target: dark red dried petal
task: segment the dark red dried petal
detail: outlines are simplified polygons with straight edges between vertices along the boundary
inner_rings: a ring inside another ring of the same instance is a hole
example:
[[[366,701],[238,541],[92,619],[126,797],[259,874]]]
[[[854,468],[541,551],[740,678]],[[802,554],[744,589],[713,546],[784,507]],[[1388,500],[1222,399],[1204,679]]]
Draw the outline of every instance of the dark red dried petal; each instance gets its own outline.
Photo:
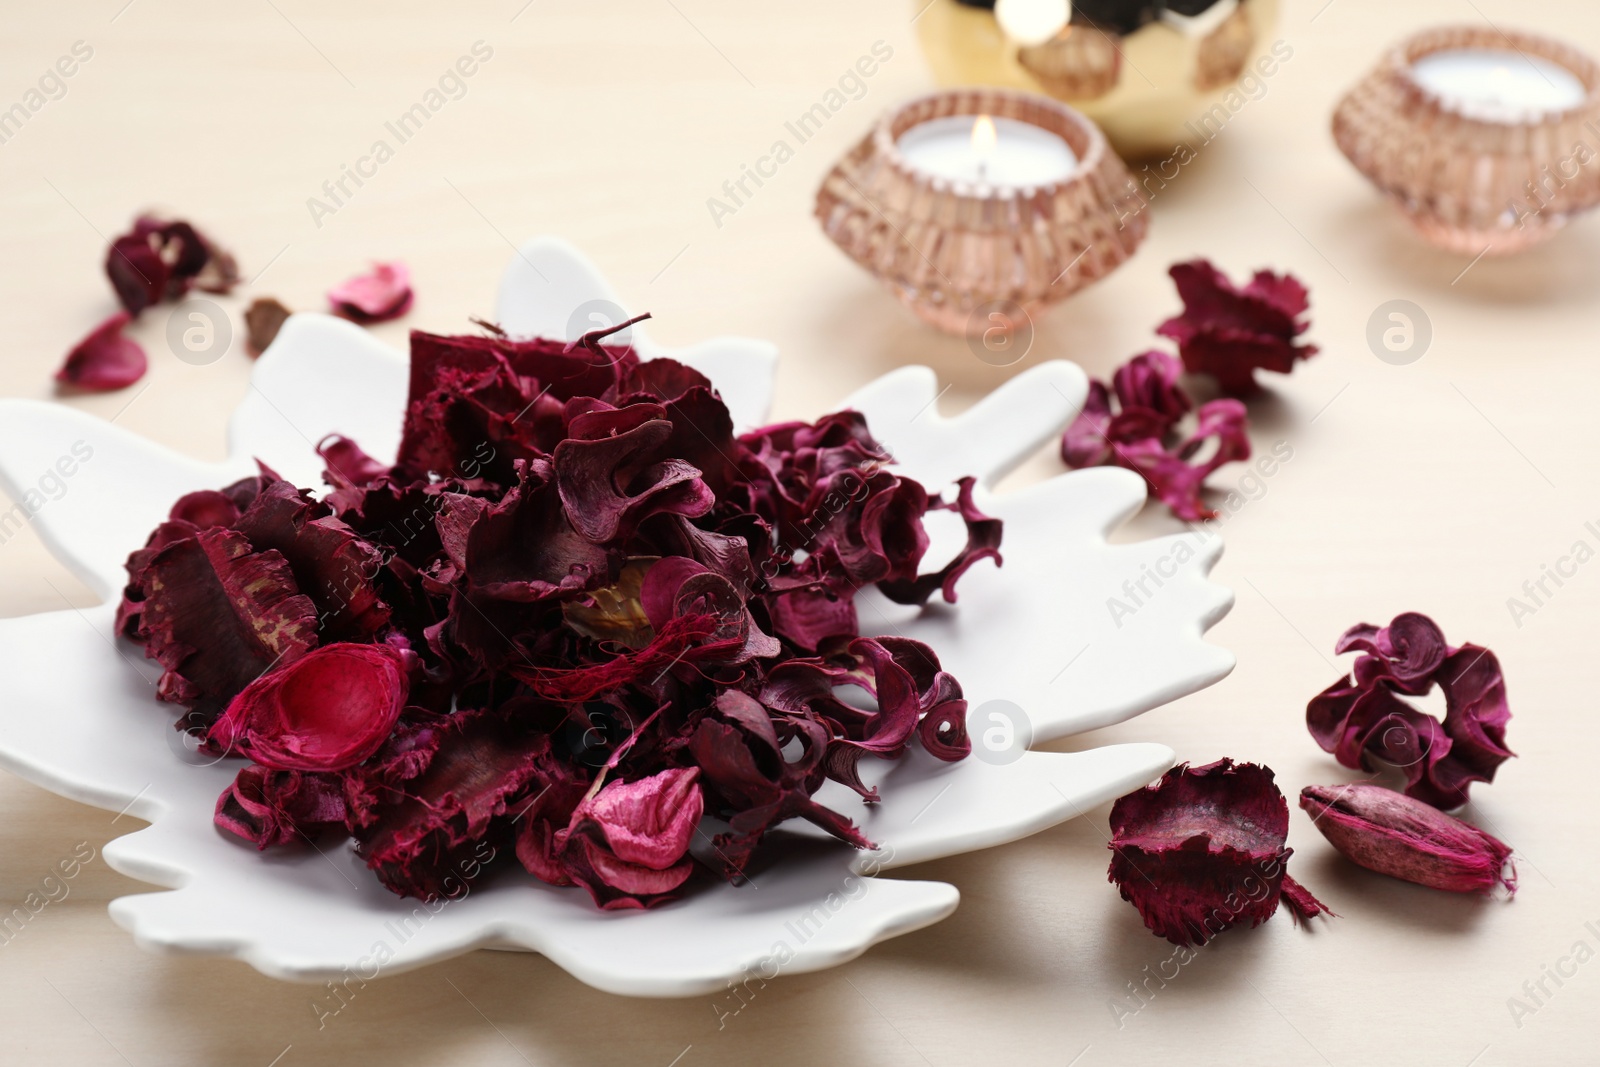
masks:
[[[323,514],[323,506],[307,499],[305,494],[286,481],[275,481],[263,488],[235,525],[257,550],[275,550],[286,559],[302,592],[309,596],[317,607],[319,630],[326,641],[367,639],[387,625],[391,611],[378,594],[373,581],[383,563],[381,554],[340,519]]]
[[[1192,373],[1211,374],[1226,393],[1245,396],[1259,388],[1254,376],[1256,367],[1287,374],[1296,360],[1307,359],[1319,350],[1313,345],[1297,345],[1293,342],[1310,324],[1299,319],[1310,305],[1305,287],[1293,277],[1260,270],[1244,288],[1238,288],[1209,261],[1202,259],[1173,265],[1169,272],[1185,305],[1183,313],[1163,323],[1157,332],[1177,341],[1184,366]]]
[[[1109,876],[1155,934],[1179,945],[1204,944],[1221,931],[1245,923],[1253,927],[1272,917],[1285,890],[1285,866],[1293,851],[1285,847],[1288,824],[1288,807],[1268,768],[1224,759],[1195,769],[1181,763],[1154,785],[1116,800],[1110,816],[1112,859]],[[1295,911],[1326,909],[1299,886],[1291,889]]]
[[[1472,782],[1491,782],[1499,766],[1514,754],[1504,743],[1510,713],[1502,672],[1495,654],[1477,645],[1448,646],[1436,622],[1418,613],[1403,613],[1384,628],[1360,623],[1340,638],[1336,651],[1362,650],[1350,675],[1335,682],[1307,704],[1307,725],[1317,743],[1346,766],[1373,769],[1379,761],[1399,766],[1407,777],[1406,794],[1447,810],[1466,803]],[[1425,696],[1437,683],[1444,691],[1448,710],[1442,723],[1406,701],[1403,696]]]
[[[241,769],[233,783],[219,797],[213,821],[220,828],[264,849],[314,837],[326,830],[346,827],[347,811],[341,781],[337,776],[288,770],[275,770],[253,764]]]
[[[159,698],[189,706],[194,711],[186,720],[192,730],[207,726],[246,685],[272,666],[291,663],[317,645],[315,604],[298,590],[287,562],[276,551],[254,552],[243,534],[215,527],[162,547],[138,577],[143,595],[140,629],[147,635],[146,654],[167,669],[158,687]]]
[[[118,312],[94,329],[69,352],[63,365],[55,374],[56,380],[72,387],[92,391],[106,391],[124,388],[140,380],[146,372],[149,362],[142,347],[121,333],[132,319],[127,312]]]
[[[457,713],[431,733],[423,747],[408,760],[409,779],[375,786],[376,802],[366,805],[357,834],[358,851],[386,887],[399,894],[428,900],[457,895],[492,861],[481,854],[479,843],[489,845],[491,858],[512,854],[517,798],[539,792],[537,784],[549,777],[550,741],[546,733],[490,712]]]

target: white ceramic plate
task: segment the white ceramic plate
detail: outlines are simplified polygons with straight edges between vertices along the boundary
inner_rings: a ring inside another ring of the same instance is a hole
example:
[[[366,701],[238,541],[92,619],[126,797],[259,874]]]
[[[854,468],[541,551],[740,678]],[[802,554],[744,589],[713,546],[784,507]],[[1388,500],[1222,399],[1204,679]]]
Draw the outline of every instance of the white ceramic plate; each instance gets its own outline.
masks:
[[[955,886],[863,874],[1017,840],[1157,778],[1175,758],[1162,744],[1126,744],[1076,753],[1018,752],[1014,761],[941,764],[917,750],[897,763],[864,760],[865,779],[885,783],[883,803],[872,807],[830,782],[818,799],[852,816],[884,850],[867,856],[800,829],[750,886],[721,885],[650,913],[601,913],[581,890],[560,890],[512,873],[443,906],[420,905],[387,893],[346,846],[258,853],[213,828],[212,809],[238,763],[201,766],[174,748],[173,709],[152,697],[157,670],[134,645],[113,639],[113,610],[127,552],[140,545],[179,494],[252,474],[255,455],[303,486],[319,486],[321,465],[311,443],[337,430],[381,457],[395,454],[405,393],[405,358],[352,324],[319,314],[294,315],[256,367],[250,393],[231,419],[229,461],[203,465],[64,405],[0,401],[0,483],[18,501],[64,456],[76,457],[65,493],[38,506],[31,522],[51,550],[104,600],[103,606],[0,621],[0,764],[58,794],[150,821],[103,850],[117,871],[169,889],[114,900],[110,915],[147,948],[234,956],[275,977],[306,980],[395,972],[483,947],[535,949],[590,985],[623,994],[673,997],[720,989],[745,975],[816,970],[853,958],[878,941],[939,921],[958,905]],[[975,737],[996,728],[982,706],[1001,699],[1023,709],[1039,742],[1123,720],[1221,679],[1234,660],[1201,636],[1231,606],[1232,594],[1206,580],[1221,543],[1184,536],[1111,546],[1105,537],[1143,504],[1140,478],[1115,468],[1065,474],[1024,490],[996,496],[989,487],[1061,430],[1082,402],[1086,379],[1074,365],[1054,361],[1028,370],[957,419],[938,415],[934,373],[916,366],[889,374],[842,403],[860,408],[906,472],[935,489],[969,472],[980,477],[979,506],[1005,520],[1003,569],[980,563],[960,582],[960,604],[914,611],[863,595],[863,628],[927,639],[961,681],[976,712]],[[589,264],[563,241],[531,241],[510,264],[500,293],[499,320],[511,333],[572,336],[588,324],[574,310],[621,303]],[[667,353],[711,375],[744,427],[765,419],[776,352],[768,343],[727,337],[668,353],[636,326],[632,340],[646,358]],[[1157,565],[1190,555],[1133,616],[1113,621],[1106,599]]]

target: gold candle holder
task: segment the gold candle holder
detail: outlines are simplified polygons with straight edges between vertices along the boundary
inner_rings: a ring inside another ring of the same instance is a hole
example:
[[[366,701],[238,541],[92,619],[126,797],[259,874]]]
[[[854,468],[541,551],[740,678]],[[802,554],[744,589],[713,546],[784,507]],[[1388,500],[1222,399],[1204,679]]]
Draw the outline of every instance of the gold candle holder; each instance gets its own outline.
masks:
[[[1007,39],[992,11],[950,0],[911,0],[919,42],[937,81],[944,86],[994,86],[1046,93],[1074,107],[1100,126],[1117,152],[1129,159],[1160,159],[1170,156],[1177,146],[1207,143],[1242,107],[1265,92],[1280,63],[1294,53],[1285,41],[1273,41],[1280,0],[1220,0],[1199,19],[1155,18],[1127,32],[1095,26],[1076,13],[1070,27],[1048,43],[1024,46]]]
[[[1398,208],[1425,239],[1451,251],[1473,256],[1515,252],[1550,238],[1573,217],[1600,204],[1600,67],[1588,56],[1562,42],[1530,34],[1476,26],[1428,29],[1403,41],[1342,99],[1332,119],[1333,136],[1342,152]],[[1458,49],[1510,50],[1561,66],[1583,85],[1583,101],[1561,110],[1498,120],[1466,110],[1416,81],[1413,65],[1428,55]]]
[[[1002,305],[1031,316],[1111,272],[1132,255],[1146,234],[1145,205],[1133,180],[1098,128],[1081,114],[1046,97],[1004,90],[977,89],[938,93],[914,100],[889,113],[834,166],[819,188],[814,212],[826,234],[849,256],[882,281],[920,318],[946,332],[980,335],[995,326],[986,312]],[[957,181],[929,174],[908,164],[896,143],[907,130],[937,118],[981,115],[1018,120],[1061,137],[1077,158],[1076,168],[1064,179],[1026,188]]]

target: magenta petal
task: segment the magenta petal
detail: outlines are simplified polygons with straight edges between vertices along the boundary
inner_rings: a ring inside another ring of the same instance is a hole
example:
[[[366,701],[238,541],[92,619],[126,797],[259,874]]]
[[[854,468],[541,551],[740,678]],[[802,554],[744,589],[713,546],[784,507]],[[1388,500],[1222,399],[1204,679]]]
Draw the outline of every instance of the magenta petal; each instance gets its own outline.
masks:
[[[340,643],[321,647],[256,679],[240,693],[210,730],[209,739],[214,746],[246,755],[259,764],[281,770],[334,771],[350,767],[374,755],[393,729],[407,698],[414,656],[387,645]]]
[[[56,380],[80,389],[95,391],[107,391],[123,388],[140,380],[147,371],[148,360],[142,347],[121,333],[132,320],[127,312],[117,312],[94,329],[69,352],[63,365],[55,374]]]
[[[698,768],[669,769],[635,782],[609,782],[596,795],[578,806],[573,819],[592,821],[618,860],[662,871],[679,862],[687,852],[703,811],[703,798],[697,782]]]
[[[412,306],[413,298],[409,270],[403,263],[396,261],[387,263],[375,263],[369,273],[352,277],[329,290],[327,296],[334,311],[356,322],[369,323],[381,322],[401,316]]]
[[[1109,389],[1104,383],[1091,380],[1082,409],[1064,433],[1062,444],[1062,459],[1069,467],[1078,468],[1105,464],[1111,456],[1111,443],[1108,435],[1112,418]]]

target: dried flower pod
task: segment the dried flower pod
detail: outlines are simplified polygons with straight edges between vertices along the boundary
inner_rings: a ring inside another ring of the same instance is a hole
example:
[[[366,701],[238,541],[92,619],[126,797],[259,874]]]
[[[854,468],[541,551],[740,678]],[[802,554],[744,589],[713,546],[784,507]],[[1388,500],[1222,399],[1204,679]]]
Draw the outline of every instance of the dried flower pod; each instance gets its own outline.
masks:
[[[1123,898],[1135,905],[1151,931],[1177,945],[1204,944],[1221,931],[1244,922],[1253,927],[1270,918],[1284,898],[1296,919],[1308,919],[1329,909],[1286,874],[1288,807],[1268,767],[1224,759],[1199,768],[1179,764],[1154,785],[1123,796],[1114,803],[1110,817],[1112,858],[1108,878],[1119,886]]]
[[[1300,806],[1309,813],[1318,829],[1339,852],[1363,867],[1417,884],[1452,892],[1487,893],[1501,885],[1514,894],[1516,885],[1514,865],[1507,876],[1511,847],[1489,834],[1452,817],[1423,802],[1376,785],[1359,783],[1341,786],[1308,786],[1301,791]]]
[[[247,328],[247,348],[251,355],[259,356],[268,348],[292,313],[290,309],[274,298],[262,297],[252,302],[245,312],[244,316]]]
[[[393,729],[409,692],[409,673],[414,654],[383,644],[334,643],[311,651],[289,664],[263,674],[242,690],[207,735],[213,745],[245,754],[261,765],[281,770],[332,771],[351,767],[373,755]]]

